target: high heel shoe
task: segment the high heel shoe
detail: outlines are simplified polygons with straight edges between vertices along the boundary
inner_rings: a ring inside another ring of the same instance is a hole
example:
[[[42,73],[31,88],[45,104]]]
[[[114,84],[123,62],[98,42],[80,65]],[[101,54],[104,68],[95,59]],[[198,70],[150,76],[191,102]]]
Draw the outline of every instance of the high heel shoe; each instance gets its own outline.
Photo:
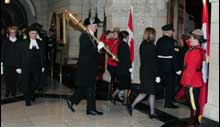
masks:
[[[133,115],[133,109],[131,105],[128,105],[127,108],[128,111],[131,116]]]

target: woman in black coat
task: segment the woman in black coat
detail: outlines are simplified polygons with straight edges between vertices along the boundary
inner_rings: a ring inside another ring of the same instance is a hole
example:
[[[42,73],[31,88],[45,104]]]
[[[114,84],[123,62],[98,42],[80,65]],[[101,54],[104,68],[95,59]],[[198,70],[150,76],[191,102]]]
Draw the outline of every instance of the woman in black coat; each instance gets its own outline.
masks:
[[[127,104],[128,89],[130,88],[131,79],[129,70],[131,67],[130,54],[128,42],[129,33],[127,31],[123,31],[119,33],[119,38],[120,44],[118,46],[118,57],[119,63],[117,69],[117,74],[119,81],[118,89],[114,92],[113,97],[114,99],[117,94],[118,94],[120,90],[124,90],[124,104]]]
[[[151,118],[155,118],[156,116],[155,111],[154,113],[155,95],[155,88],[156,82],[160,83],[160,79],[161,78],[157,77],[157,72],[156,55],[155,48],[154,44],[156,35],[156,32],[154,28],[146,28],[144,33],[143,40],[140,46],[140,69],[140,82],[141,80],[140,89],[140,93],[137,97],[133,103],[131,108],[133,109],[137,103],[138,103],[146,97],[146,95],[150,95],[149,99],[150,101],[150,110],[149,117]]]

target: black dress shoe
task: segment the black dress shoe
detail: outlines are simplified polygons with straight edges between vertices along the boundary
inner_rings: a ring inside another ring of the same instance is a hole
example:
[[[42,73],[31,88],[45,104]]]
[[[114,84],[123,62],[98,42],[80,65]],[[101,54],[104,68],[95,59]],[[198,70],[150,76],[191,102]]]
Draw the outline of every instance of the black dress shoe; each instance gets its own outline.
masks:
[[[69,98],[64,99],[66,100],[69,110],[70,108],[72,112],[76,112],[75,111],[73,107],[73,104]]]
[[[94,116],[98,114],[94,111],[87,111],[87,115],[93,115]]]
[[[31,106],[31,101],[25,101],[26,105],[27,106]]]
[[[152,119],[158,118],[158,115],[156,114],[149,114],[149,118]]]
[[[103,115],[103,112],[97,111],[98,110],[95,111],[96,115]]]

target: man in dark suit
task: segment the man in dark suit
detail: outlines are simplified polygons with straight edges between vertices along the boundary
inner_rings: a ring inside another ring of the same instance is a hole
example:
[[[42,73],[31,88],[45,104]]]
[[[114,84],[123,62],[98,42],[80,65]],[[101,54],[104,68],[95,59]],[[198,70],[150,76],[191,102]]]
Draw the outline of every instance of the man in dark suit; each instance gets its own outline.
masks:
[[[175,44],[176,40],[173,39],[173,35],[174,31],[173,26],[172,24],[169,24],[162,27],[163,32],[163,36],[157,41],[156,46],[156,51],[158,60],[159,72],[162,79],[162,82],[160,82],[164,85],[165,89],[165,108],[178,108],[172,102],[174,96],[174,92],[175,72],[176,72],[175,67]]]
[[[38,87],[40,83],[41,77],[41,73],[44,72],[45,68],[45,47],[43,43],[39,40],[37,38],[38,33],[36,28],[32,26],[32,27],[29,28],[29,33],[28,31],[29,37],[29,38],[23,41],[20,45],[20,50],[18,56],[20,59],[19,63],[18,64],[17,72],[22,75],[22,89],[24,94],[24,98],[26,103],[26,106],[31,106],[31,101],[35,101],[35,90],[39,88]]]
[[[95,41],[88,33],[83,32],[80,37],[79,43],[80,41],[79,61],[78,81],[78,88],[71,97],[70,97],[66,99],[68,106],[73,112],[75,111],[73,107],[74,104],[78,104],[83,98],[86,98],[87,102],[87,115],[102,115],[103,113],[96,110],[96,80],[98,72],[98,66],[97,62],[98,54],[98,50],[99,50],[104,47],[104,45],[101,41],[98,46],[98,48]],[[88,18],[84,21],[84,25],[87,27],[91,34],[95,33],[97,29],[97,23],[99,22],[92,18]]]

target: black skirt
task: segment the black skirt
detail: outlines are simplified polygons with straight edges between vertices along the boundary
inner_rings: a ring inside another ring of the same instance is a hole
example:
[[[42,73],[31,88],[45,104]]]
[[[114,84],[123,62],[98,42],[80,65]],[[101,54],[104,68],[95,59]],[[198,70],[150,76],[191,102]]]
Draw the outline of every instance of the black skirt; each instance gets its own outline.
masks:
[[[141,82],[140,87],[140,93],[148,94],[152,94],[155,95],[156,93],[156,84],[154,80],[146,80],[145,78],[145,80]]]
[[[131,79],[130,75],[120,75],[119,77],[118,75],[119,83],[119,87],[118,85],[119,90],[123,90],[130,89],[131,85]]]

